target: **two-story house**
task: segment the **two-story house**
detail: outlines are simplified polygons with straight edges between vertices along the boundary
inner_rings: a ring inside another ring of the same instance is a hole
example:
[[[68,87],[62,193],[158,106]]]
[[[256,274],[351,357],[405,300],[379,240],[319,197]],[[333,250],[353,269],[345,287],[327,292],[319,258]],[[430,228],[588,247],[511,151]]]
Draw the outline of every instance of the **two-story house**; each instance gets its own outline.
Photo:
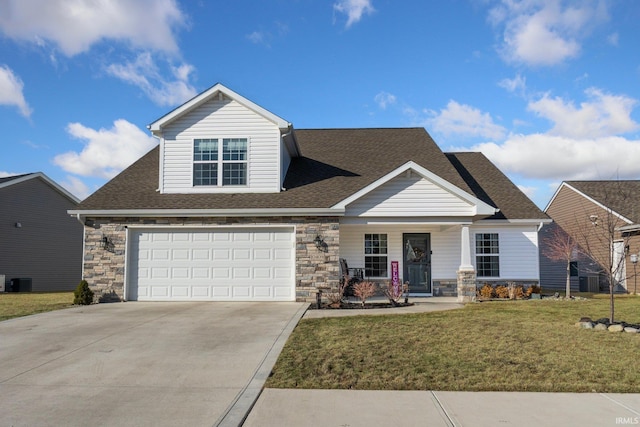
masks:
[[[345,259],[351,267],[361,267],[369,280],[383,282],[395,277],[409,282],[411,295],[457,295],[461,301],[474,298],[477,283],[514,281],[539,283],[537,231],[549,219],[481,153],[443,153],[423,128],[350,129],[294,129],[293,125],[219,83],[152,123],[149,128],[160,144],[71,211],[85,226],[84,277],[103,300],[147,300],[278,301],[313,300],[319,288],[336,286],[340,278],[340,259]]]

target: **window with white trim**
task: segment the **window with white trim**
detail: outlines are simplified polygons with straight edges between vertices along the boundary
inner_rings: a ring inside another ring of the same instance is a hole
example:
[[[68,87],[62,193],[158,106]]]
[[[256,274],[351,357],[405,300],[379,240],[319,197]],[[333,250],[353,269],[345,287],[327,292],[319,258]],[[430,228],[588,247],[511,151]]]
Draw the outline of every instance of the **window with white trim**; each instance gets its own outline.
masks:
[[[193,152],[193,186],[242,186],[247,185],[248,155],[248,142],[247,138],[223,138],[220,145],[220,139],[194,139]]]
[[[499,258],[499,238],[498,233],[477,233],[475,236],[476,258],[476,271],[478,277],[500,277]]]
[[[388,245],[387,242],[387,234],[365,234],[364,243],[365,265],[365,277],[388,277],[387,258]]]

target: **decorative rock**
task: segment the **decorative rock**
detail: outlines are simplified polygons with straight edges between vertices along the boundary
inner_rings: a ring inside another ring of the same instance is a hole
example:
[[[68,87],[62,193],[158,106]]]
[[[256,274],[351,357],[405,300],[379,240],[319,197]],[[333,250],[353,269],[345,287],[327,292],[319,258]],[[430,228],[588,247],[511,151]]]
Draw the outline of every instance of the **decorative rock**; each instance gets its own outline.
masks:
[[[611,332],[622,332],[624,329],[623,325],[619,324],[613,324],[609,326],[608,329]]]
[[[624,330],[625,332],[632,333],[638,333],[639,331],[639,329],[631,327],[625,327]]]
[[[581,328],[588,329],[593,329],[594,327],[593,323],[589,321],[584,321],[586,322],[578,322],[578,324]]]
[[[606,325],[601,323],[597,323],[594,327],[593,329],[595,330],[602,331],[607,330],[607,326]]]
[[[580,323],[587,322],[592,322],[592,319],[589,317],[581,317],[579,321]]]

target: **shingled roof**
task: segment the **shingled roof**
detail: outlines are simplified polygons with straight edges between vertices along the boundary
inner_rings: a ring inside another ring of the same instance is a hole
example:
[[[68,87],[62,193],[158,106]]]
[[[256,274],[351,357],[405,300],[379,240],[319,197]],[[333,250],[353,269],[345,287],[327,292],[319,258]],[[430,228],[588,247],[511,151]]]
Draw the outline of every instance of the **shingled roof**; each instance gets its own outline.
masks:
[[[636,224],[640,224],[640,180],[595,180],[591,181],[566,181],[567,184],[608,208],[632,221]]]
[[[329,208],[406,163],[413,161],[452,184],[500,210],[495,219],[543,219],[547,217],[489,161],[481,153],[443,153],[423,128],[377,128],[373,129],[308,129],[294,131],[302,154],[292,160],[284,182],[285,191],[277,193],[196,194],[161,194],[157,191],[158,183],[159,151],[156,147],[81,203],[77,210],[148,210],[181,209],[320,208]]]

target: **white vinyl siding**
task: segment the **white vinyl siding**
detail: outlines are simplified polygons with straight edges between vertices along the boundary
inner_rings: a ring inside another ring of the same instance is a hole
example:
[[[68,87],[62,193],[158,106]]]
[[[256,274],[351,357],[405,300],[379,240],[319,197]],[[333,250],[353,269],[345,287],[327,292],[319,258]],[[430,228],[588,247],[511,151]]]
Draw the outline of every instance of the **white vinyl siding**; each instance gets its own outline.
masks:
[[[340,225],[340,257],[346,259],[349,267],[365,268],[365,255],[363,251],[365,234],[387,234],[387,263],[388,277],[390,277],[391,261],[398,261],[401,273],[403,270],[403,233],[430,233],[431,239],[432,262],[431,264],[433,280],[455,280],[460,263],[460,228],[455,226],[443,230],[439,227],[400,225],[377,225],[373,226],[355,225]]]
[[[279,192],[281,184],[280,167],[279,168],[281,143],[280,131],[277,125],[235,101],[225,98],[221,100],[216,98],[205,103],[182,117],[176,119],[163,129],[163,147],[161,161],[161,183],[160,191],[166,193],[254,192]],[[193,186],[193,140],[216,138],[222,143],[222,138],[245,138],[249,141],[247,185],[243,188],[235,187],[225,188],[221,186],[215,188]]]
[[[471,254],[475,254],[475,237],[476,233],[497,233],[499,236],[500,277],[491,277],[491,279],[516,280],[539,280],[538,235],[536,226],[516,226],[514,225],[509,227],[505,226],[499,227],[471,227],[472,240]],[[475,255],[473,260],[475,268]]]
[[[347,260],[349,267],[364,267],[365,262],[363,251],[365,233],[387,233],[389,272],[391,261],[400,261],[400,271],[403,271],[403,247],[402,237],[403,233],[430,233],[432,255],[431,264],[433,281],[456,279],[461,260],[461,230],[460,226],[401,225],[362,225],[340,224],[340,257]],[[503,225],[499,226],[471,226],[470,253],[475,255],[475,233],[498,233],[500,241],[500,277],[490,279],[505,280],[539,280],[537,233],[536,226]],[[475,256],[472,256],[472,261],[475,267]]]
[[[474,214],[474,206],[432,182],[414,173],[410,177],[404,174],[393,179],[347,206],[346,216],[399,216],[403,217],[424,216],[468,216]]]

